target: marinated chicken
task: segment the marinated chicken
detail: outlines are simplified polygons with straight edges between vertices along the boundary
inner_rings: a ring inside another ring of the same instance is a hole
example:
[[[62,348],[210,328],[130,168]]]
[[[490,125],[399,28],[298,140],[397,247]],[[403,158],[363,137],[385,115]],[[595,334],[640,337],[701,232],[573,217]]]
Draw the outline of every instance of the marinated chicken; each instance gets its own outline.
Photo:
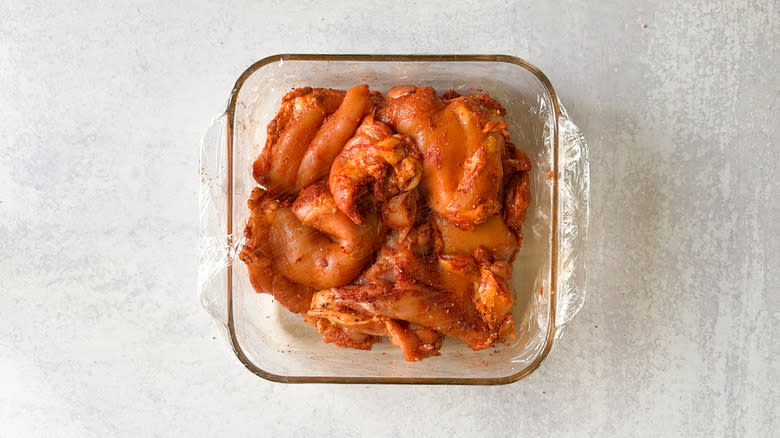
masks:
[[[379,111],[379,120],[385,122],[399,133],[411,136],[417,144],[423,156],[424,171],[421,187],[423,195],[434,213],[462,229],[472,229],[501,210],[502,203],[500,198],[506,140],[508,135],[503,117],[505,113],[504,108],[486,94],[472,95],[448,99],[438,96],[431,87],[416,88],[405,86],[393,88],[389,92],[386,106]]]
[[[453,90],[439,96],[432,87],[403,86],[392,88],[384,95],[370,91],[366,84],[345,91],[307,87],[293,90],[282,99],[280,111],[268,126],[266,145],[254,164],[253,173],[258,184],[247,203],[251,212],[245,230],[246,242],[239,255],[248,267],[251,282],[256,291],[272,294],[281,305],[303,316],[327,342],[341,347],[368,350],[386,338],[400,348],[406,360],[414,361],[438,355],[445,336],[455,337],[476,351],[514,338],[513,295],[507,283],[512,274],[512,263],[522,242],[521,228],[531,201],[528,157],[511,143],[504,118],[506,110],[487,94],[458,95]]]

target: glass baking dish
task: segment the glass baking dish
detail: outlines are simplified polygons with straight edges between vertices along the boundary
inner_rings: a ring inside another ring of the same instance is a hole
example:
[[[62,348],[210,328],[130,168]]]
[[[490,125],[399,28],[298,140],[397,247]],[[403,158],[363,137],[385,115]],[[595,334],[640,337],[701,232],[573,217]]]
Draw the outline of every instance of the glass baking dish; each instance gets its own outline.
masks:
[[[469,384],[501,384],[515,381],[533,372],[547,356],[566,322],[580,309],[584,298],[585,272],[583,253],[589,215],[589,183],[587,147],[579,130],[569,120],[550,82],[536,66],[515,57],[499,55],[276,55],[258,61],[241,74],[232,90],[226,111],[215,119],[201,143],[200,240],[199,284],[202,304],[221,324],[238,359],[252,372],[271,381],[289,382]],[[511,285],[516,296],[513,312],[516,322],[516,340],[476,352],[455,339],[447,339],[439,356],[412,363],[404,361],[401,351],[386,341],[367,351],[344,349],[323,342],[313,327],[277,304],[269,294],[257,294],[249,283],[247,269],[236,255],[243,244],[243,231],[249,212],[245,202],[255,184],[250,167],[265,143],[266,126],[278,111],[282,96],[293,88],[307,86],[345,89],[360,83],[368,83],[372,90],[385,91],[395,85],[433,86],[439,93],[451,88],[463,94],[486,91],[506,107],[512,141],[527,152],[534,166],[531,175],[533,200],[523,229],[524,239],[514,267]]]

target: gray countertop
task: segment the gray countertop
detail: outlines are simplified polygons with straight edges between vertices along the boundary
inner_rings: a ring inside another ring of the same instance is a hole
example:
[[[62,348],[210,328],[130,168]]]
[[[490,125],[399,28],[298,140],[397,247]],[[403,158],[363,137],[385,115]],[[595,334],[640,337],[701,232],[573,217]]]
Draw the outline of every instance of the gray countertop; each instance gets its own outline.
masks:
[[[332,2],[326,7],[310,2],[233,2],[223,5],[200,2],[11,2],[0,6],[0,436],[255,436],[259,435],[434,436],[477,434],[483,436],[636,435],[770,436],[780,428],[780,349],[775,337],[780,319],[780,204],[778,197],[780,58],[778,51],[780,12],[777,1],[691,2],[614,1],[532,2],[386,2],[380,9],[365,2]],[[236,76],[254,60],[279,52],[384,53],[507,53],[535,62],[548,75],[591,146],[592,217],[587,303],[542,367],[525,380],[501,387],[286,385],[267,382],[246,371],[222,340],[196,294],[198,211],[198,140],[212,118],[222,109]]]

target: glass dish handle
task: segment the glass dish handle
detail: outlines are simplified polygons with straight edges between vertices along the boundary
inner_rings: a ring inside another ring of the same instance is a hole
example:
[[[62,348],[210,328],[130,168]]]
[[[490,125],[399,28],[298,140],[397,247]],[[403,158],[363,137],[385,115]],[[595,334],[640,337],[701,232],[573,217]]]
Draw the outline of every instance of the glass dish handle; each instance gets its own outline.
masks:
[[[199,209],[200,223],[198,281],[201,304],[215,319],[224,325],[227,325],[227,302],[226,298],[227,268],[231,261],[230,257],[231,239],[226,233],[227,228],[225,212],[227,208],[228,195],[227,190],[227,149],[228,121],[227,116],[224,112],[215,118],[203,136],[200,145],[200,170]]]
[[[589,222],[590,199],[589,189],[590,179],[589,170],[588,147],[580,129],[571,121],[561,105],[561,115],[559,119],[559,136],[560,158],[557,172],[559,188],[559,208],[558,283],[556,317],[556,327],[560,329],[572,319],[583,306],[586,292],[586,244]]]

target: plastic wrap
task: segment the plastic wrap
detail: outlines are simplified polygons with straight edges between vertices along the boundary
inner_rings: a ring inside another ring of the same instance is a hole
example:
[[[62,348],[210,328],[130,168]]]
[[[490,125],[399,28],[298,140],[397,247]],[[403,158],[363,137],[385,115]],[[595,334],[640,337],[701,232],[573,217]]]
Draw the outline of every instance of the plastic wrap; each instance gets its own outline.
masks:
[[[491,384],[512,382],[532,372],[542,362],[565,327],[584,304],[586,279],[585,250],[589,211],[589,175],[587,146],[579,129],[571,122],[546,78],[534,66],[516,58],[496,56],[459,57],[327,56],[280,55],[257,62],[239,78],[225,113],[217,116],[201,142],[200,234],[199,286],[202,305],[219,322],[239,359],[253,372],[271,380],[293,382],[464,383]],[[266,126],[277,110],[282,95],[294,86],[322,86],[345,89],[363,81],[380,92],[399,84],[431,85],[439,91],[451,88],[461,92],[484,90],[508,108],[507,120],[513,142],[528,152],[532,160],[532,202],[524,229],[525,240],[514,266],[511,287],[518,298],[513,312],[517,321],[517,339],[509,345],[475,353],[456,340],[445,341],[441,356],[406,364],[398,350],[387,343],[377,344],[371,352],[342,349],[322,343],[314,329],[273,302],[269,294],[256,294],[248,283],[246,268],[236,255],[243,244],[243,230],[249,212],[245,204],[253,185],[250,166],[264,143]]]
[[[556,317],[557,337],[561,335],[564,327],[580,310],[584,304],[587,278],[586,267],[586,243],[589,224],[589,181],[590,183],[588,149],[583,134],[575,124],[569,120],[563,105],[559,103],[562,114],[558,120],[559,134],[559,146],[561,155],[558,172],[559,202],[559,246],[558,293]]]

